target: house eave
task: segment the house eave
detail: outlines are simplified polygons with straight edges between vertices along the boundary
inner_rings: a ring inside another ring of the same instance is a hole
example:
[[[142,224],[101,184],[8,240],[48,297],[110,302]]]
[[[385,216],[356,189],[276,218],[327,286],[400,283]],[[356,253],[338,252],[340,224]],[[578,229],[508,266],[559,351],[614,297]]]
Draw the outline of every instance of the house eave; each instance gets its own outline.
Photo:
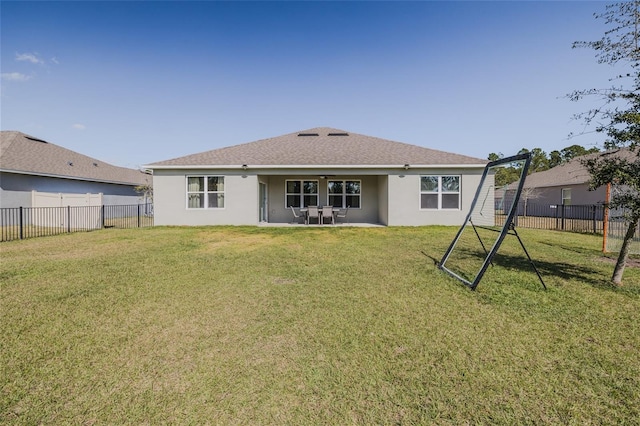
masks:
[[[400,165],[369,164],[365,165],[325,165],[319,164],[317,165],[146,165],[142,168],[153,170],[178,170],[182,169],[199,170],[210,169],[233,170],[270,169],[274,170],[281,169],[373,169],[401,169],[405,170],[418,169],[450,168],[455,169],[483,169],[487,164],[412,164],[408,165],[404,164]]]
[[[32,172],[19,170],[1,169],[0,167],[0,172],[6,173],[35,176],[61,179],[83,181],[100,183],[113,184],[123,185],[130,186],[136,186],[141,185],[141,183],[118,181],[99,179],[84,177],[71,176],[65,175],[61,175],[46,173]]]

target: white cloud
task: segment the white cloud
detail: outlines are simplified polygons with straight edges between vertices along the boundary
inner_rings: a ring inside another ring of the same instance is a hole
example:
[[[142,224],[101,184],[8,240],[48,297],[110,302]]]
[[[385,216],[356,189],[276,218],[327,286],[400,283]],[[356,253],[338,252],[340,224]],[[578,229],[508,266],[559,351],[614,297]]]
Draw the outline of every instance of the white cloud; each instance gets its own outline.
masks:
[[[16,72],[11,72],[13,73],[2,73],[1,76],[2,79],[10,81],[20,81],[22,82],[31,79],[31,76],[27,76],[27,75]]]
[[[19,61],[24,61],[29,62],[35,64],[44,64],[44,61],[38,57],[36,53],[26,53],[18,54],[17,52],[16,56],[16,60]]]
[[[51,62],[55,64],[59,64],[60,63],[56,57],[52,57],[51,60]]]
[[[79,130],[85,130],[86,128],[86,126],[82,124],[77,123],[72,125],[73,128]]]

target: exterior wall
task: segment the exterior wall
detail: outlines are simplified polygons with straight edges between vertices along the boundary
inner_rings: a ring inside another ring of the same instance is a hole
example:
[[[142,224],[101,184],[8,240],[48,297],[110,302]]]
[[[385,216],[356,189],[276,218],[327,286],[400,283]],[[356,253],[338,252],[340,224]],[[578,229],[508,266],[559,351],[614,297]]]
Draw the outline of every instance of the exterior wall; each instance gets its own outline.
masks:
[[[378,201],[379,197],[378,182],[378,176],[344,175],[332,175],[325,179],[317,175],[290,175],[266,176],[262,175],[260,179],[267,182],[268,186],[269,212],[269,223],[286,223],[291,222],[293,218],[291,210],[285,204],[285,184],[286,180],[294,179],[305,180],[318,180],[319,186],[319,205],[324,205],[328,204],[328,199],[327,180],[361,180],[361,208],[358,209],[354,208],[349,209],[348,216],[350,222],[371,223],[379,223]]]
[[[537,205],[558,205],[562,204],[562,189],[567,188],[571,188],[571,205],[591,205],[605,202],[606,192],[606,186],[601,187],[594,191],[589,191],[588,184],[580,184],[578,185],[561,185],[550,187],[536,188],[532,196],[528,198],[528,202]],[[507,195],[505,199],[512,200],[513,195],[513,191],[508,191]],[[521,201],[523,200],[523,196],[521,196]]]
[[[574,205],[586,205],[604,203],[606,196],[606,185],[594,191],[589,191],[589,188],[587,184],[582,184],[580,185],[566,186],[557,188],[558,195],[561,199],[562,188],[571,188],[571,203]]]
[[[137,195],[136,197],[130,196],[108,195],[103,195],[103,205],[127,205],[142,204],[151,203],[152,201],[148,199],[141,195]]]
[[[395,226],[449,225],[460,225],[464,223],[482,176],[483,168],[466,170],[456,169],[441,169],[415,170],[405,173],[398,173],[390,174],[388,179],[389,189],[389,214],[388,225]],[[420,176],[427,175],[461,175],[461,205],[459,210],[420,210]]]
[[[134,186],[67,179],[9,173],[0,173],[1,200],[0,198],[0,207],[31,207],[31,191],[34,190],[39,192],[54,193],[81,194],[91,193],[96,194],[101,193],[105,195],[105,204],[114,205],[136,204],[145,202],[134,190]]]
[[[378,214],[379,222],[384,225],[388,225],[389,217],[389,184],[388,186],[389,177],[386,175],[382,176],[378,176]]]
[[[153,177],[154,189],[154,225],[257,225],[259,204],[258,183],[257,175],[235,171],[191,170],[156,170]],[[225,177],[225,207],[218,209],[187,209],[186,176],[212,175]]]
[[[479,167],[471,169],[431,169],[406,171],[402,170],[393,171],[380,169],[356,170],[349,174],[344,174],[344,170],[322,170],[308,169],[302,173],[296,169],[280,170],[186,170],[160,169],[154,171],[154,224],[159,225],[257,225],[259,221],[259,182],[267,183],[268,219],[269,223],[290,223],[294,217],[285,204],[285,180],[290,179],[317,179],[319,183],[319,205],[328,204],[327,180],[361,180],[361,209],[349,209],[349,221],[353,223],[377,223],[400,226],[443,225],[459,225],[464,222],[484,169]],[[461,207],[457,210],[420,210],[420,176],[425,174],[461,175]],[[212,175],[225,177],[225,209],[187,209],[186,192],[186,176]]]

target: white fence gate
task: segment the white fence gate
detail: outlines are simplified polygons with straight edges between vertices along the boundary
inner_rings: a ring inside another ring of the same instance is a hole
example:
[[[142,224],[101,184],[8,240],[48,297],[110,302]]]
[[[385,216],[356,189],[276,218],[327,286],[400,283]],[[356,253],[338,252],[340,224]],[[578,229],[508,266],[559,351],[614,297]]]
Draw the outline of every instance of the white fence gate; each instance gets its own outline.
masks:
[[[32,207],[38,207],[37,212],[31,215],[31,224],[36,226],[47,227],[61,227],[67,229],[83,228],[84,229],[101,229],[101,208],[103,197],[103,193],[95,194],[88,193],[84,194],[50,193],[39,192],[34,190],[32,193]],[[77,215],[69,214],[71,208],[76,207],[86,207],[94,205],[95,209],[89,209],[88,215],[85,211],[82,215]]]

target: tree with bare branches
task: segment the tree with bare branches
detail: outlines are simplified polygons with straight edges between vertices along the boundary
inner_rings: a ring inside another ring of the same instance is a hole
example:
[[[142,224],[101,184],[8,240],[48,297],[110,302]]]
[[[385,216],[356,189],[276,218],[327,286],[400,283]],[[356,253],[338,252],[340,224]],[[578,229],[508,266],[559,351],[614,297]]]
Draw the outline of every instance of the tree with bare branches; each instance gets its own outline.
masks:
[[[628,258],[631,243],[640,222],[640,32],[640,1],[635,0],[607,5],[604,12],[594,14],[596,19],[603,19],[609,28],[601,39],[596,41],[578,41],[573,44],[573,48],[589,48],[595,50],[598,63],[611,65],[620,71],[610,81],[611,87],[577,90],[566,96],[573,101],[595,97],[601,100],[601,106],[576,115],[575,118],[582,120],[588,128],[605,135],[604,147],[608,149],[629,148],[635,155],[630,156],[610,155],[598,155],[582,161],[591,176],[590,187],[594,189],[609,183],[624,189],[615,193],[609,203],[611,208],[625,208],[628,226],[611,280],[615,285],[621,285],[624,271]]]

